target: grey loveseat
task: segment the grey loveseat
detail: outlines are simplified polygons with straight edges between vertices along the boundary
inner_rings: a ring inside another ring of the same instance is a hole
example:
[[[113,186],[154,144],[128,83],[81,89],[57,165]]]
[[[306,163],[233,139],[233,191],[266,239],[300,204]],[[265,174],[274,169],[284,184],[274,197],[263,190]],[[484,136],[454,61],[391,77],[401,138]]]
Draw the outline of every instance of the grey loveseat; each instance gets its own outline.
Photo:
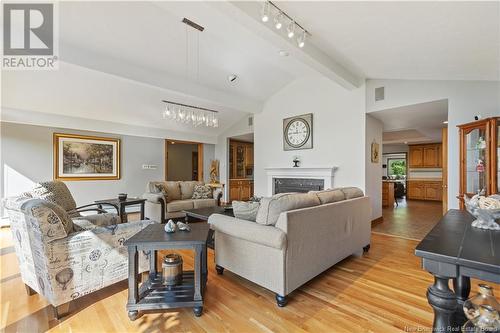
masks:
[[[193,193],[196,185],[204,185],[204,182],[194,181],[149,181],[146,187],[146,191],[142,197],[147,200],[145,204],[145,217],[149,219],[164,222],[168,219],[181,218],[185,216],[184,210],[208,207],[219,205],[222,197],[222,189],[215,187],[211,188],[211,197],[203,199],[193,199]],[[157,185],[162,185],[166,191],[166,196],[159,190]]]
[[[353,254],[359,255],[368,250],[370,245],[371,215],[370,199],[363,195],[362,191],[356,188],[344,188],[317,192],[279,194],[269,198],[263,198],[257,214],[256,222],[244,220],[217,214],[210,216],[209,222],[215,231],[215,253],[217,273],[221,274],[226,269],[276,293],[276,299],[279,306],[285,306],[287,301],[286,296],[303,284],[345,258]]]

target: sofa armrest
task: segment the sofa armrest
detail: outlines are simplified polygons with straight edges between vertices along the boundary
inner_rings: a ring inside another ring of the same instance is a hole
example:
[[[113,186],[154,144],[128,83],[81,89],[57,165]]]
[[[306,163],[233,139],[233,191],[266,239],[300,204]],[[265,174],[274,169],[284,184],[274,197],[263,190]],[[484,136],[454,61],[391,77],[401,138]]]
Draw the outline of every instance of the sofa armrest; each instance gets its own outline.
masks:
[[[286,234],[281,230],[272,226],[268,226],[257,224],[257,223],[220,214],[214,214],[209,217],[208,222],[216,232],[221,232],[228,235],[241,239],[273,248],[281,249],[286,246]]]
[[[161,200],[164,200],[164,197],[162,193],[155,193],[147,192],[142,195],[142,198],[152,203],[160,203]]]
[[[107,226],[117,224],[121,221],[118,215],[113,213],[101,213],[103,214],[84,215],[86,216],[77,217],[72,219],[74,224],[79,226],[88,231],[88,224],[85,222],[88,222],[98,227],[103,226]]]

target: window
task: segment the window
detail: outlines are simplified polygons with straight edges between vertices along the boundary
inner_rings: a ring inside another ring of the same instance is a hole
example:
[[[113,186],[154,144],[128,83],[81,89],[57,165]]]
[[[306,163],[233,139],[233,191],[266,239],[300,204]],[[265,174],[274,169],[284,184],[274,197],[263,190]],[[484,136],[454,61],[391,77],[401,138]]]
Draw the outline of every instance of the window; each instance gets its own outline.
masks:
[[[387,175],[390,176],[394,176],[397,178],[405,178],[406,174],[406,159],[402,158],[397,158],[391,159],[390,157],[387,161]]]

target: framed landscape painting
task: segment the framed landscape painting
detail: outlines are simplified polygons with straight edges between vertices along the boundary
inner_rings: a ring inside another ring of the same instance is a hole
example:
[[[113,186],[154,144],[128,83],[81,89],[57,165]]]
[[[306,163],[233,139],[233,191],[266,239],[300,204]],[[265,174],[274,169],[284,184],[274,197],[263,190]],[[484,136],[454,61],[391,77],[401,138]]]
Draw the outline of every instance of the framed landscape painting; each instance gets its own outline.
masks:
[[[54,145],[54,178],[61,180],[115,180],[120,179],[120,139],[56,133],[55,132],[53,137]]]

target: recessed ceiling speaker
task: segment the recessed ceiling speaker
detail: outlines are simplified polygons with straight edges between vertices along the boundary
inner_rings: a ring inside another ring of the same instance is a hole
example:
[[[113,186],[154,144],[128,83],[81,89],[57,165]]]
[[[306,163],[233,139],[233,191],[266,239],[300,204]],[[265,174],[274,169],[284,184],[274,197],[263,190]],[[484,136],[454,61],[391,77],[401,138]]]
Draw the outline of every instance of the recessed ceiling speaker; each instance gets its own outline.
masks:
[[[236,76],[238,75],[232,74],[228,76],[228,80],[229,82],[233,82],[237,80],[238,77]]]
[[[385,88],[383,87],[377,87],[379,88],[375,88],[375,101],[380,101],[385,99]]]

